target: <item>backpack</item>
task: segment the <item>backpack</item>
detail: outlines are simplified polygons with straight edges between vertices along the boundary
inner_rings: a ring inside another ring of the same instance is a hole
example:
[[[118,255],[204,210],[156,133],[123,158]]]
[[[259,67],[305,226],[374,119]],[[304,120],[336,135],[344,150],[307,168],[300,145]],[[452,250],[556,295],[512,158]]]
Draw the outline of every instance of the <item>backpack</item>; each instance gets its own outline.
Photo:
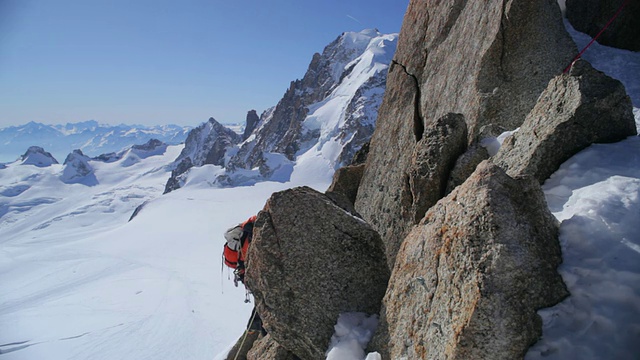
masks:
[[[256,219],[255,215],[248,219],[248,220],[241,224],[228,229],[224,234],[226,241],[223,248],[223,263],[233,269],[244,266],[244,262],[252,235],[254,223]]]
[[[224,264],[231,268],[235,269],[238,265],[239,256],[239,252],[241,245],[242,241],[243,229],[241,225],[238,225],[233,227],[226,230],[224,236],[226,242],[223,249],[223,258]]]

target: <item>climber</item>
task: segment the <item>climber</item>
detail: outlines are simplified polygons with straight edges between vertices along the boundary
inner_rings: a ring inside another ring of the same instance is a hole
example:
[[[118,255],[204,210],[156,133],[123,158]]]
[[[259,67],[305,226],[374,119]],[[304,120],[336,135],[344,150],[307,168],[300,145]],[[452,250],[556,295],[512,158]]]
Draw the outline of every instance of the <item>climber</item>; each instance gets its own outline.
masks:
[[[244,282],[245,265],[246,257],[253,233],[253,227],[257,216],[252,216],[244,222],[233,227],[227,230],[224,235],[226,242],[224,246],[223,257],[224,264],[234,269],[234,282],[237,287],[239,282]]]
[[[246,221],[227,230],[224,234],[226,241],[223,251],[223,263],[234,270],[234,282],[237,287],[239,282],[244,285],[245,263],[248,250],[252,239],[254,224],[256,220],[256,216],[252,216]],[[265,337],[266,331],[262,325],[262,321],[254,306],[244,334],[234,346],[227,357],[227,359],[244,358],[254,342],[260,335]],[[249,302],[248,290],[245,302]]]

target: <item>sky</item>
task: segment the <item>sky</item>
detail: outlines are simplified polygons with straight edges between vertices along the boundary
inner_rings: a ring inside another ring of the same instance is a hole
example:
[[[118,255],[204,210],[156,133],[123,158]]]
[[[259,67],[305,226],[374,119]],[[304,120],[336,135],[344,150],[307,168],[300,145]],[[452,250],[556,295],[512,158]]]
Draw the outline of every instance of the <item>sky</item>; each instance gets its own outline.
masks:
[[[278,102],[292,81],[303,77],[313,53],[320,51],[343,32],[375,28],[384,33],[398,32],[409,0],[332,0],[312,1],[286,0],[243,0],[239,1],[195,0],[176,1],[164,0],[0,0],[0,128],[33,121],[50,124],[95,120],[107,124],[133,124],[154,125],[170,123],[195,126],[211,117],[223,123],[244,122],[248,110],[255,109],[260,113]]]

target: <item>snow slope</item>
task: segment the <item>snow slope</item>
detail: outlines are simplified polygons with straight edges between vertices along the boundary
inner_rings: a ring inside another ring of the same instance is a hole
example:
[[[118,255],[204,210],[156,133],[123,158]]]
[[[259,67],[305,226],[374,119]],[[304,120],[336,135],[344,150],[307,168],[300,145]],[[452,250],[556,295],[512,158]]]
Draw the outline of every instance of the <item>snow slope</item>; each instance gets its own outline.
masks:
[[[525,359],[629,359],[638,359],[640,350],[640,240],[640,137],[634,136],[615,144],[595,144],[568,160],[545,182],[543,189],[551,211],[561,223],[560,234],[563,262],[559,269],[571,295],[558,305],[539,312],[543,319],[543,338],[530,349]],[[640,106],[640,53],[610,48],[594,43],[583,56],[596,68],[621,81],[625,86],[635,106]],[[567,28],[580,48],[588,43],[589,37],[576,31],[566,22]],[[640,133],[640,109],[634,108],[634,115]]]

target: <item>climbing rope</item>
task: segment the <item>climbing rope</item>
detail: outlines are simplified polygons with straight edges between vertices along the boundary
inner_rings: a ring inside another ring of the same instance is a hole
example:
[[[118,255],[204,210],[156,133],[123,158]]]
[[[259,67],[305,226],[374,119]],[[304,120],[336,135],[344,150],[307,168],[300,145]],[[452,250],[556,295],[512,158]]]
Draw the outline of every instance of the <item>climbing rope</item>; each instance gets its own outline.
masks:
[[[245,331],[243,338],[240,345],[237,350],[233,360],[237,360],[241,350],[243,346],[249,332],[249,331],[248,327]],[[257,311],[253,311],[253,314],[249,322],[249,324],[252,324],[254,320],[257,313]]]
[[[618,16],[630,0],[625,0],[613,16],[607,23],[594,38],[590,41],[588,45],[583,48],[582,50],[572,61],[565,69],[562,73],[567,73],[571,69],[574,64],[583,54],[597,39],[611,24]]]

